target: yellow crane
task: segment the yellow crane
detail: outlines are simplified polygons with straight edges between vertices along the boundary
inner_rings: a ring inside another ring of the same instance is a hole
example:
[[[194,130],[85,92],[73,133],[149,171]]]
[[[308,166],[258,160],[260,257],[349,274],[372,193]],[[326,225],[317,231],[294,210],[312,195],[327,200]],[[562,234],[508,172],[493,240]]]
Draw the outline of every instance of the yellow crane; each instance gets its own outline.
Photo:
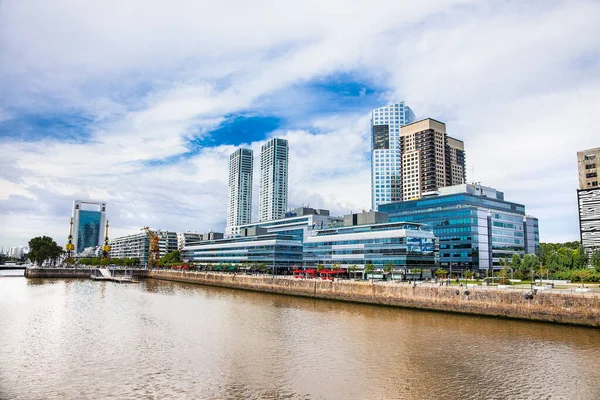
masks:
[[[159,247],[159,235],[150,229],[149,227],[145,226],[141,230],[145,231],[146,235],[148,238],[150,243],[149,247],[148,262],[148,270],[158,267],[160,258]]]
[[[109,222],[107,219],[106,224],[105,233],[105,237],[104,246],[102,246],[102,259],[108,259],[109,257],[110,248],[109,243],[109,234],[108,236],[109,228]]]
[[[68,243],[64,246],[67,251],[67,259],[69,259],[72,257],[74,249],[75,249],[74,245],[72,242],[73,238],[72,234],[73,222],[73,218],[71,218],[70,223],[70,230],[68,238]]]

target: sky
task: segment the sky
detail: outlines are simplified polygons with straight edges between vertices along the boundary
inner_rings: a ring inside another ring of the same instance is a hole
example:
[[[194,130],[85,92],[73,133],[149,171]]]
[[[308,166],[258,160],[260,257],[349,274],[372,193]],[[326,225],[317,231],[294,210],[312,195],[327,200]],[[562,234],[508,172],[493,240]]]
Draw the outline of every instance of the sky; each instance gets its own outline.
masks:
[[[144,226],[173,231],[224,231],[226,221],[228,157],[238,146],[251,147],[258,155],[261,143],[274,136],[289,140],[289,208],[306,205],[329,209],[336,215],[370,209],[369,115],[372,108],[404,100],[420,119],[430,117],[446,123],[448,135],[465,140],[468,180],[504,191],[506,200],[526,204],[527,213],[539,218],[541,242],[578,241],[576,151],[600,146],[600,2],[596,0],[499,1],[455,0],[407,1],[297,1],[293,2],[105,0],[71,1],[0,0],[0,247],[25,245],[32,236],[49,235],[62,245],[66,242],[73,199],[106,201],[111,238],[137,232]],[[258,169],[255,165],[254,217],[258,201]]]

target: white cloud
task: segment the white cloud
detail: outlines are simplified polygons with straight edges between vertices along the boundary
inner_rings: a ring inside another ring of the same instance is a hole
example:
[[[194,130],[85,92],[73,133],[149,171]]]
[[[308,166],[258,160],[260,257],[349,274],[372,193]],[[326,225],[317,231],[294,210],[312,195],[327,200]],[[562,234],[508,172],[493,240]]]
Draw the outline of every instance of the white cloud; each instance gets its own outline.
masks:
[[[83,141],[65,142],[49,138],[26,142],[4,138],[1,143],[0,244],[20,245],[45,227],[59,240],[65,233],[71,199],[79,197],[100,197],[108,202],[113,235],[131,232],[146,224],[165,229],[184,230],[224,229],[228,155],[235,147],[225,145],[202,149],[198,154],[184,157],[190,136],[201,136],[218,125],[228,114],[250,110],[269,95],[328,74],[355,71],[391,90],[386,101],[406,100],[419,116],[446,120],[449,133],[466,141],[468,164],[475,166],[475,179],[505,191],[507,199],[527,204],[529,213],[539,215],[542,240],[577,236],[575,151],[598,146],[599,94],[600,4],[592,1],[559,1],[548,3],[442,1],[416,2],[321,2],[311,1],[289,4],[266,2],[232,2],[208,3],[184,1],[93,1],[74,3],[47,1],[34,4],[15,0],[0,2],[0,85],[6,89],[0,96],[0,121],[47,110],[58,110],[84,114],[96,123],[91,135]],[[305,126],[273,132],[290,141],[290,207],[309,203],[339,213],[369,208],[368,110],[361,115],[347,113],[305,121]],[[249,143],[257,155],[261,143]],[[302,97],[289,102],[302,108]],[[15,228],[16,220],[29,221]]]

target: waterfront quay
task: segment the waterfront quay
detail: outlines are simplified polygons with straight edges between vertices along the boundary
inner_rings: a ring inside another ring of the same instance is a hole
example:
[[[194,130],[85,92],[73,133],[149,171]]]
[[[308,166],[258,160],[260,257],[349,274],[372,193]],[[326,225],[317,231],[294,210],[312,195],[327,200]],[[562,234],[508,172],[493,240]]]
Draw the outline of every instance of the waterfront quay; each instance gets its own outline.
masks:
[[[570,324],[594,327],[600,327],[600,298],[597,294],[560,292],[554,293],[538,291],[532,296],[524,296],[528,293],[523,290],[501,290],[477,286],[470,287],[442,286],[434,284],[375,284],[369,281],[302,279],[287,277],[271,276],[161,270],[152,270],[148,276],[157,279],[264,292],[316,298],[440,311]]]

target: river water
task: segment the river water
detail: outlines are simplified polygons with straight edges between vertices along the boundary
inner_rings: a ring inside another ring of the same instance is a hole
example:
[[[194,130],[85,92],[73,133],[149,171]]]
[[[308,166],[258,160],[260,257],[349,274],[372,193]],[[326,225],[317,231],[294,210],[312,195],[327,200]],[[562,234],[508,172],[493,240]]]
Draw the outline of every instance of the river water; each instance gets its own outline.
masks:
[[[20,277],[0,277],[0,399],[413,399],[600,399],[600,330],[547,324],[458,315],[300,298],[153,280],[132,284],[78,280],[37,280]]]

